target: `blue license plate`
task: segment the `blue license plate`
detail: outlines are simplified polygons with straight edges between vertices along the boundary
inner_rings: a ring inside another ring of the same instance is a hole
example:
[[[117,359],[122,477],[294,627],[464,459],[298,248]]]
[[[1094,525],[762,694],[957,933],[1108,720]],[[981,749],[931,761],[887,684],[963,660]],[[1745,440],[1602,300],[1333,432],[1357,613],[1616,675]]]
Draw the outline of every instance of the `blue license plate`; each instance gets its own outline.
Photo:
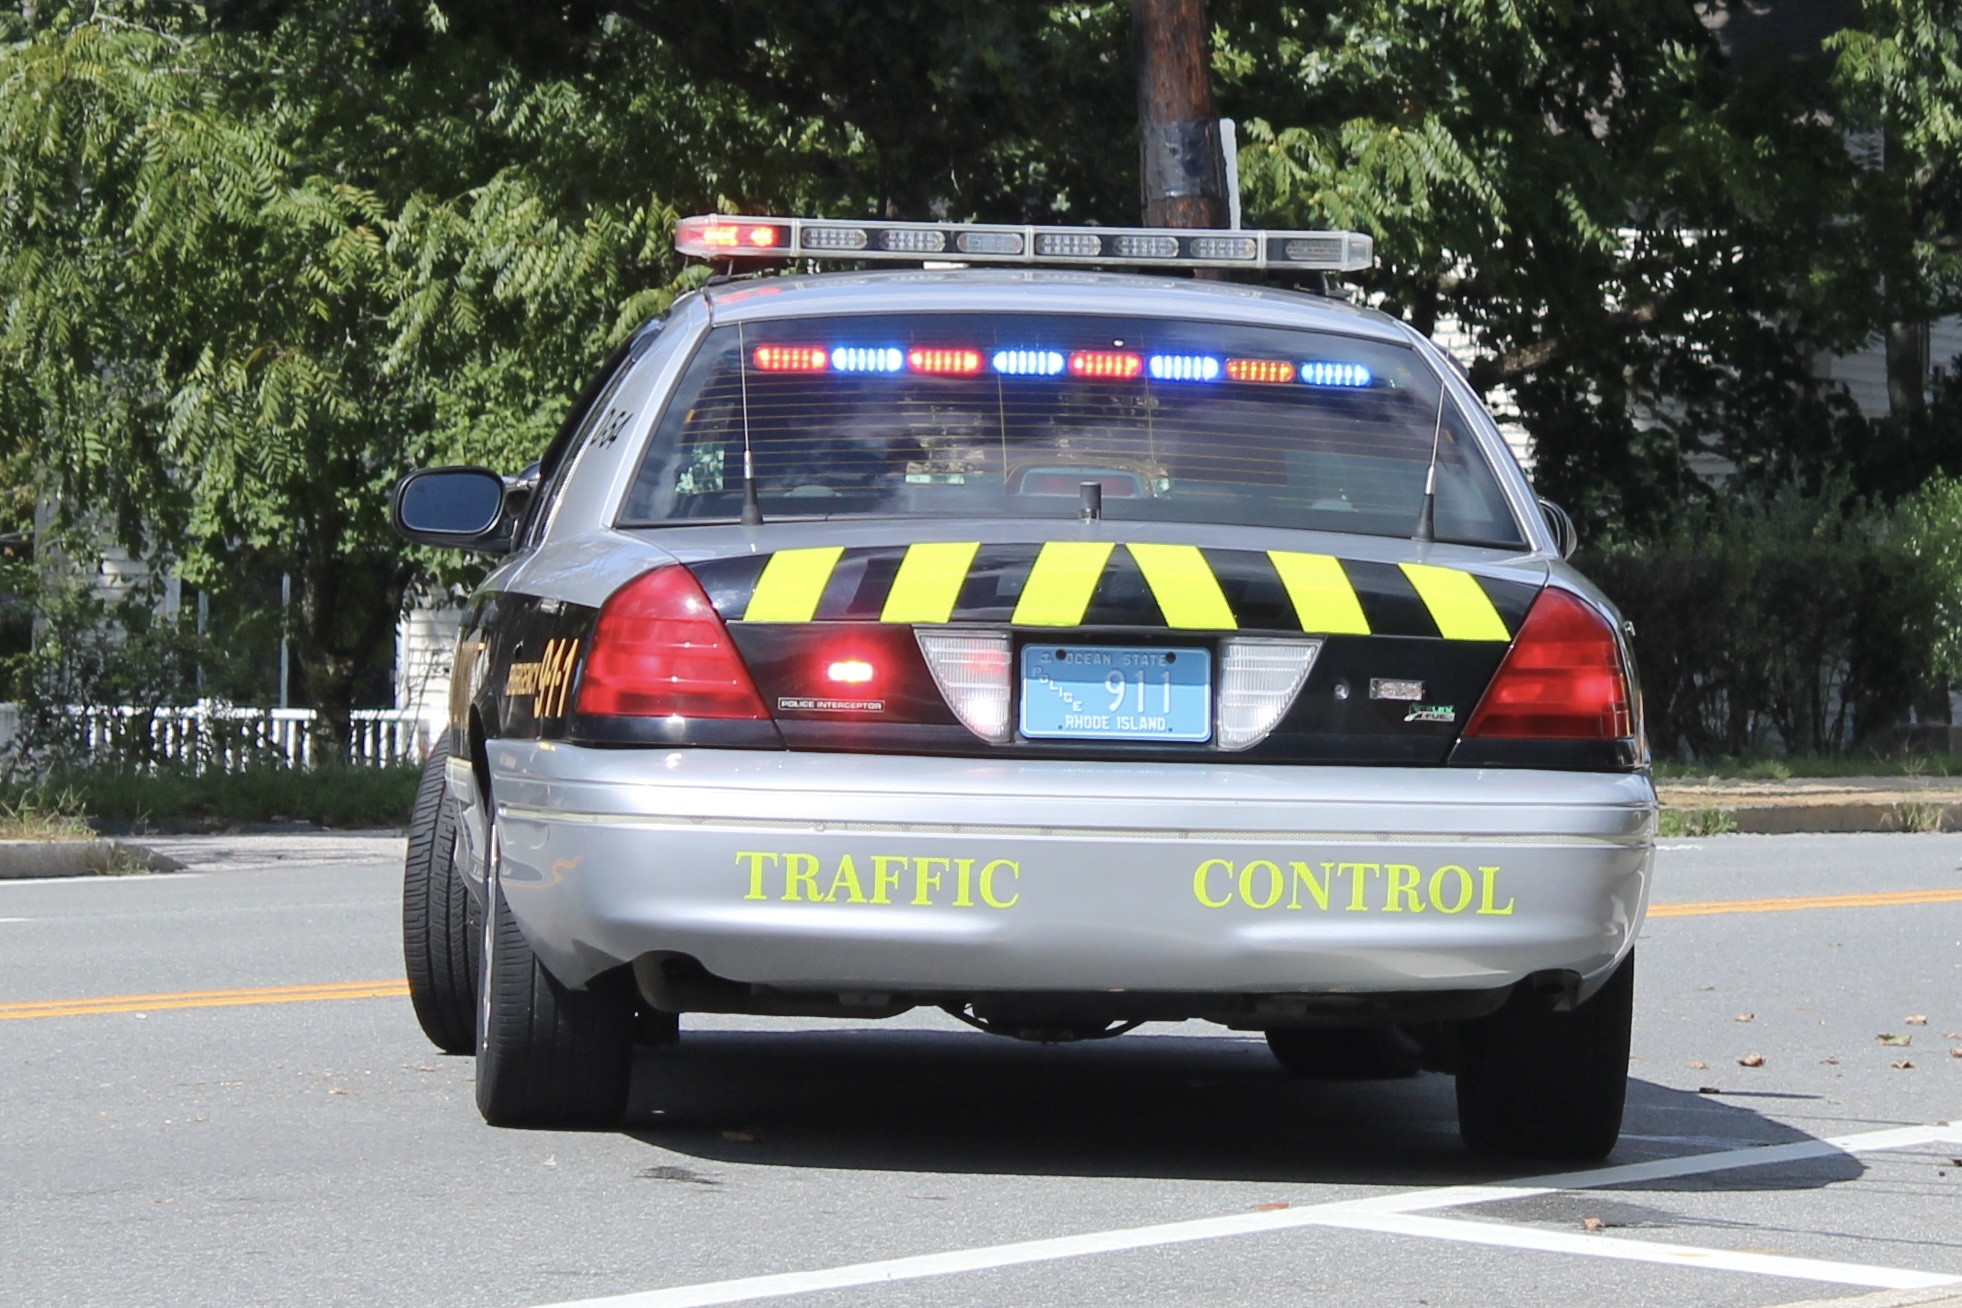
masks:
[[[1211,651],[1201,648],[1062,645],[1031,643],[1021,649],[1021,730],[1024,737],[1199,742],[1211,738]]]

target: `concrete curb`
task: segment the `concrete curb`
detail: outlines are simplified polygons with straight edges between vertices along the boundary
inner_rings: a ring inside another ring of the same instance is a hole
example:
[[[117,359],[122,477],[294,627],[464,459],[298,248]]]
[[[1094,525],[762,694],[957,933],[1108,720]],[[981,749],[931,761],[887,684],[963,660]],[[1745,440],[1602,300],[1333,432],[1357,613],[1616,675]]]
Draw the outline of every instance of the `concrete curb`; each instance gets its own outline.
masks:
[[[0,880],[117,875],[182,870],[182,863],[141,847],[101,838],[60,841],[0,840]]]
[[[1903,1291],[1883,1291],[1878,1293],[1828,1299],[1812,1299],[1781,1304],[1773,1308],[1962,1308],[1962,1291],[1953,1286],[1940,1288]]]
[[[1962,831],[1962,780],[1952,777],[1898,776],[1732,780],[1671,778],[1657,782],[1663,808],[1696,833],[1738,832],[1764,834],[1857,832],[1913,832]]]

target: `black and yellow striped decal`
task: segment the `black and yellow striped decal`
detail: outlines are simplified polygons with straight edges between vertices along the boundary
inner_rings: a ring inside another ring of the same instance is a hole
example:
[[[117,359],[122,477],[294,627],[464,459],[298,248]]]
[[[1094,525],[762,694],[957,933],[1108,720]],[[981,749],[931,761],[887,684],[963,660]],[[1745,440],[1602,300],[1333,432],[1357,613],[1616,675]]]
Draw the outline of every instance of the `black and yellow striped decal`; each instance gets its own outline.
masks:
[[[899,624],[996,623],[1031,628],[1126,626],[1198,631],[1275,630],[1335,635],[1402,635],[1477,642],[1508,642],[1538,589],[1530,583],[1481,577],[1461,569],[1422,563],[1382,564],[1304,552],[1223,550],[1181,544],[1054,541],[1042,544],[987,545],[977,542],[933,542],[900,547],[814,547],[704,562],[692,567],[725,620],[762,624],[863,621]]]

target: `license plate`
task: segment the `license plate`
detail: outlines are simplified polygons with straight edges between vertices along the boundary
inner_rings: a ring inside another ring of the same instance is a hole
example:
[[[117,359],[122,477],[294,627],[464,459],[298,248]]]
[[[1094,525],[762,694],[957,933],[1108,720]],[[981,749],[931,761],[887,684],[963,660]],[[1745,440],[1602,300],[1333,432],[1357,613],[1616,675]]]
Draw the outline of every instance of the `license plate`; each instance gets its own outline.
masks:
[[[1028,644],[1021,651],[1021,730],[1024,737],[1197,742],[1210,739],[1212,698],[1210,650],[1186,648]]]

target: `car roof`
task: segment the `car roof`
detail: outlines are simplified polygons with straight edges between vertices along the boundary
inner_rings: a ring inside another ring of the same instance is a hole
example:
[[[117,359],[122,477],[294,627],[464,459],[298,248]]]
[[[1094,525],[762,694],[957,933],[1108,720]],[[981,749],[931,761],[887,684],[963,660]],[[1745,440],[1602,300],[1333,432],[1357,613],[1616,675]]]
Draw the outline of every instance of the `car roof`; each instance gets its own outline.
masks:
[[[894,312],[977,312],[1102,313],[1314,329],[1408,344],[1408,330],[1392,317],[1337,300],[1301,292],[1208,280],[1042,269],[985,268],[981,269],[849,272],[760,278],[714,284],[704,290],[714,322],[728,322]]]

